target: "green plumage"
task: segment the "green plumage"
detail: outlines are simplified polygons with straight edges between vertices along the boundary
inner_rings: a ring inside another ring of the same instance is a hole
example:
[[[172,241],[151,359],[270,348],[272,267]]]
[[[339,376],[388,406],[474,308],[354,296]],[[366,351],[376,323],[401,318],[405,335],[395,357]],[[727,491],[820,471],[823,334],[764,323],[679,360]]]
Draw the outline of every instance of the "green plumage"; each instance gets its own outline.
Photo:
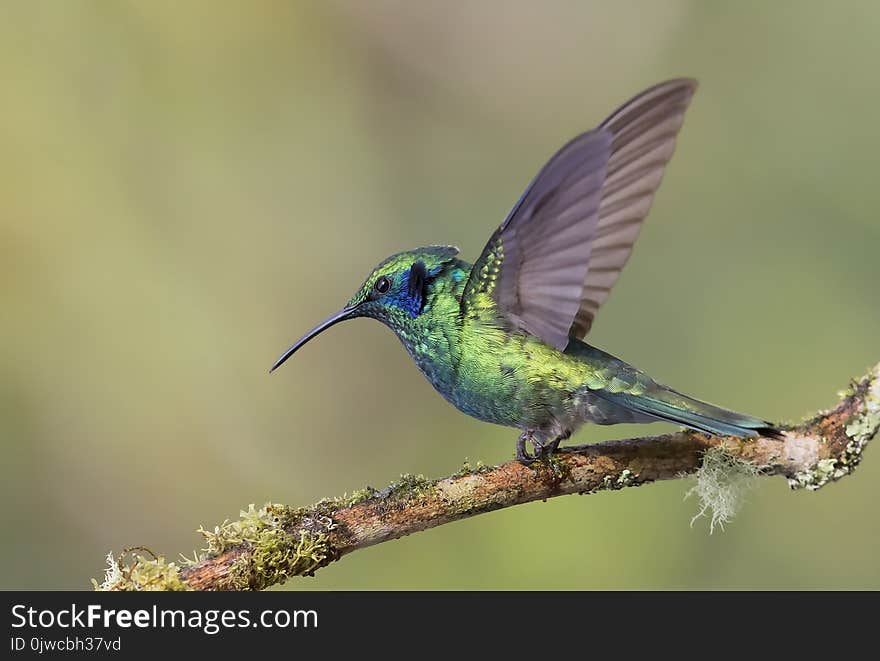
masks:
[[[307,341],[334,323],[356,317],[372,317],[392,328],[430,383],[456,408],[480,420],[522,429],[516,456],[525,463],[536,458],[525,451],[525,441],[533,443],[536,457],[551,451],[585,422],[608,424],[664,420],[710,433],[735,436],[778,435],[770,423],[701,402],[660,384],[636,368],[582,341],[628,258],[673,149],[684,112],[697,85],[686,78],[659,85],[630,100],[595,129],[573,139],[547,163],[494,234],[473,266],[457,258],[457,248],[436,246],[395,254],[378,265],[343,309],[300,339],[276,362],[273,370]]]
[[[735,413],[695,400],[659,384],[639,369],[574,338],[562,353],[534,336],[513,327],[491,297],[481,292],[470,299],[467,316],[461,314],[462,298],[472,265],[458,259],[442,260],[429,248],[398,254],[378,266],[348,306],[368,305],[364,315],[378,319],[393,329],[417,365],[441,395],[463,412],[484,421],[531,431],[541,446],[569,435],[584,423],[609,424],[666,420],[712,433],[748,436],[770,427],[765,421]],[[376,279],[390,273],[393,281],[401,281],[412,264],[421,260],[438,273],[428,286],[423,311],[414,319],[396,305],[376,305],[367,299]]]

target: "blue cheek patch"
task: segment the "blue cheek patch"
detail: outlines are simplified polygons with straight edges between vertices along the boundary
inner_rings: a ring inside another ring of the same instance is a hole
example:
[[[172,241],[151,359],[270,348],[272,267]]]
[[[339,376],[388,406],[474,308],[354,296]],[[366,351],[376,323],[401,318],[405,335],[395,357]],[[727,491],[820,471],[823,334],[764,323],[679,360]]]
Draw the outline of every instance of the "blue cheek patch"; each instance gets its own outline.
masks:
[[[403,303],[399,306],[411,316],[409,317],[415,318],[421,313],[421,304],[422,300],[420,296],[416,298],[407,297],[401,302]]]
[[[429,279],[436,277],[444,269],[443,265],[437,266],[429,271],[424,263],[420,260],[414,263],[410,268],[400,274],[399,279],[395,278],[397,286],[382,299],[382,305],[395,307],[405,312],[412,318],[418,317],[423,312],[425,292]],[[468,273],[459,269],[453,269],[451,273],[456,282],[460,283]]]
[[[413,297],[409,296],[407,291],[405,291],[386,297],[385,302],[386,305],[398,308],[406,312],[410,317],[415,318],[420,314],[422,307],[422,299],[421,295]]]
[[[424,262],[416,261],[409,270],[401,274],[401,283],[406,285],[387,297],[387,304],[392,305],[404,311],[412,318],[416,318],[422,311],[425,283],[428,275]]]

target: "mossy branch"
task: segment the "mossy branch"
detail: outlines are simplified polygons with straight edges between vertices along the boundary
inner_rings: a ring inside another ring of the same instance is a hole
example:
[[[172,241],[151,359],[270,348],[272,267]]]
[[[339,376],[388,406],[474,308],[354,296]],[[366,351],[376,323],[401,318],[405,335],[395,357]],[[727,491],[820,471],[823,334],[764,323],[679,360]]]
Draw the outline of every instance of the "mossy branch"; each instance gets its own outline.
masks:
[[[786,476],[791,487],[815,490],[854,471],[865,446],[880,428],[880,363],[864,377],[850,386],[837,406],[786,430],[783,439],[744,439],[711,436],[689,431],[567,448],[536,466],[526,467],[514,461],[491,467],[465,465],[457,474],[436,481],[408,475],[381,491],[366,489],[350,497],[324,500],[305,508],[271,504],[257,510],[252,504],[239,520],[203,531],[207,546],[194,558],[177,563],[138,555],[126,563],[123,558],[109,558],[110,567],[100,588],[114,590],[163,589],[222,590],[261,590],[295,576],[310,574],[353,551],[477,514],[566,494],[584,494],[641,485],[657,480],[677,479],[699,472],[708,451],[750,464],[751,473]]]

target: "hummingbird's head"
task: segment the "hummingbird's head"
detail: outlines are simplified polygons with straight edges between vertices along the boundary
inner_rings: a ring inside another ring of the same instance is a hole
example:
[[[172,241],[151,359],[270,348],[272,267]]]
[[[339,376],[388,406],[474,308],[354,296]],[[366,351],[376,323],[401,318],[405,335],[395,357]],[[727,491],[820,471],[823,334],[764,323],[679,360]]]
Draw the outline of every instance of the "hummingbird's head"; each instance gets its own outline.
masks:
[[[399,253],[389,257],[376,266],[355,294],[342,309],[332,315],[308,332],[283,353],[270,370],[274,371],[304,344],[331,326],[342,321],[358,317],[370,317],[381,321],[396,331],[406,328],[423,312],[432,282],[454,258],[459,250],[452,246],[432,246]]]

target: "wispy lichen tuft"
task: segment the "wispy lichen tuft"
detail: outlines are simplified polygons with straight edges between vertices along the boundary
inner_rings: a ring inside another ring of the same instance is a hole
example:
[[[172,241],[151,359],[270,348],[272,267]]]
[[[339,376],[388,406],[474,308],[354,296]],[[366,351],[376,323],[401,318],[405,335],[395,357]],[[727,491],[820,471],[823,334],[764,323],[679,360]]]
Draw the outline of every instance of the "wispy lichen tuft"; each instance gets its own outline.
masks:
[[[107,565],[104,580],[99,586],[93,579],[93,584],[96,590],[106,591],[111,590],[113,586],[117,584],[123,577],[121,568],[112,551],[109,551],[106,559]]]
[[[716,525],[724,530],[724,524],[732,520],[741,507],[745,494],[753,487],[759,474],[759,469],[754,465],[738,458],[722,446],[715,446],[704,453],[702,464],[695,475],[696,483],[685,495],[685,499],[695,494],[700,502],[700,510],[691,520],[691,527],[699,517],[710,515],[710,534],[714,532]]]
[[[179,574],[180,568],[173,562],[167,562],[163,556],[156,556],[146,549],[127,549],[117,559],[112,552],[108,554],[104,581],[99,585],[96,580],[92,579],[93,588],[98,591],[183,591],[191,589],[180,578]],[[135,550],[143,550],[151,554],[153,558],[147,558],[142,555],[135,555],[131,564],[124,564],[124,557]]]

